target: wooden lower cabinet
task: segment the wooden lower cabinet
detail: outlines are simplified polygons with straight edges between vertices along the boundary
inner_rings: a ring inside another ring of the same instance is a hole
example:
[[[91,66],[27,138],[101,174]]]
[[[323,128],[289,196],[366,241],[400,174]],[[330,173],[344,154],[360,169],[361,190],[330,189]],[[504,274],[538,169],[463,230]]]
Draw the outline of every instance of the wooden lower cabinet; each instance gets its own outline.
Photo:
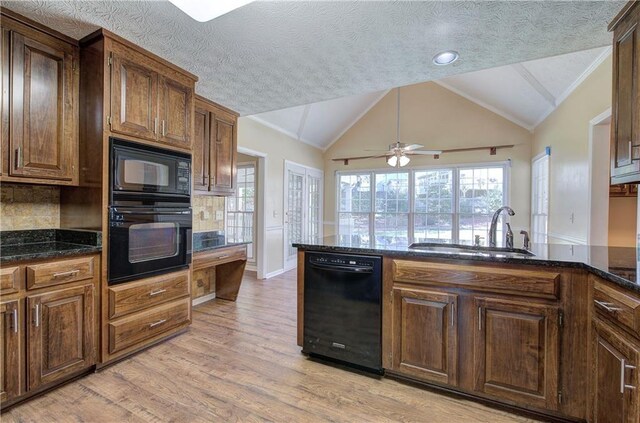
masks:
[[[23,328],[21,324],[23,316],[21,304],[22,300],[13,300],[0,303],[0,401],[4,403],[22,394],[23,390],[24,356],[24,351],[22,338],[23,332]]]
[[[517,403],[553,410],[558,410],[559,338],[559,311],[558,306],[517,301],[479,297],[475,299],[477,314],[477,324],[474,339],[475,390],[493,396]]]
[[[457,296],[443,292],[396,288],[393,291],[393,319],[394,330],[393,359],[392,363],[394,370],[407,375],[425,380],[457,386],[458,342]]]
[[[591,388],[592,404],[591,423],[636,423],[640,421],[640,394],[639,389],[640,345],[629,341],[617,330],[598,319],[594,319],[592,334],[592,373]]]
[[[57,290],[27,297],[27,308],[29,316],[27,339],[28,361],[28,388],[32,390],[65,377],[80,370],[89,367],[95,363],[94,342],[94,287],[92,283],[87,285]]]

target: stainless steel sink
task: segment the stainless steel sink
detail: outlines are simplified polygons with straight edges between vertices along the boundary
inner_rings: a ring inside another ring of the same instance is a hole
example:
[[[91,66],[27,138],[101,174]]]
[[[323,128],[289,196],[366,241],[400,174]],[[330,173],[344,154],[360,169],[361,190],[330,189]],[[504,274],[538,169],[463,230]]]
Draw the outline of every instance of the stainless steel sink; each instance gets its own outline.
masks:
[[[409,249],[433,253],[467,255],[494,257],[523,258],[536,256],[529,251],[522,249],[516,249],[497,247],[476,247],[467,245],[453,244],[421,243],[414,243],[408,246]]]

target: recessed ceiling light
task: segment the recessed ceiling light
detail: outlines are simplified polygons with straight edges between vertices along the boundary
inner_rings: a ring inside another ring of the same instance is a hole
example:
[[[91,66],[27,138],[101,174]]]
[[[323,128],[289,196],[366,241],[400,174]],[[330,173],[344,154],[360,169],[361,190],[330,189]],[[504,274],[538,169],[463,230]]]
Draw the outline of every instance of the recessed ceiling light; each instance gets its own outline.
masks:
[[[174,5],[195,20],[201,22],[206,22],[225,14],[235,9],[243,6],[251,2],[251,0],[168,0]]]
[[[433,57],[433,64],[441,66],[450,64],[456,61],[459,57],[458,52],[451,50],[447,51],[439,53]]]

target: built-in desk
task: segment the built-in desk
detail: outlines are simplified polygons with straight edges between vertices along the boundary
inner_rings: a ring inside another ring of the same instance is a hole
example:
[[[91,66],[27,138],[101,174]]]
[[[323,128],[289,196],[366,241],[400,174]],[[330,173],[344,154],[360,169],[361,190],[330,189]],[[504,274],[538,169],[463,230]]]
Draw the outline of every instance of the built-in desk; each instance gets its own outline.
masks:
[[[192,299],[194,305],[216,298],[232,301],[236,300],[241,283],[247,259],[247,249],[246,244],[235,244],[215,247],[194,252],[192,270]]]

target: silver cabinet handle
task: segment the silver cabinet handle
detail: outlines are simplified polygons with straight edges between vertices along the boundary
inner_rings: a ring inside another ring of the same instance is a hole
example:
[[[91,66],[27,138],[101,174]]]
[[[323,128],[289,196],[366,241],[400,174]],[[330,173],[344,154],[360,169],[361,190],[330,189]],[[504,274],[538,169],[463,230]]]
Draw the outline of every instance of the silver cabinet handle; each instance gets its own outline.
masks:
[[[222,255],[217,257],[218,260],[227,258],[231,255],[225,254],[227,255]]]
[[[18,323],[18,312],[17,308],[14,308],[12,312],[13,324],[13,329],[14,333],[18,333],[18,328],[19,330]]]
[[[149,296],[155,296],[163,293],[167,291],[166,289],[158,289],[160,290],[153,291],[149,293]]]
[[[451,326],[454,327],[454,319],[455,307],[455,303],[452,302],[450,305],[451,309]]]
[[[55,273],[51,276],[54,278],[56,278],[71,277],[76,275],[81,272],[80,271],[80,270],[73,270],[71,271]]]
[[[162,319],[158,321],[150,324],[149,327],[149,328],[153,328],[166,322],[168,320],[164,319]]]
[[[624,389],[634,390],[637,388],[636,387],[632,385],[626,384],[626,371],[627,369],[631,370],[635,370],[637,366],[626,364],[626,360],[623,359],[621,362],[621,382],[620,393],[624,393]]]
[[[634,153],[637,149],[638,150],[640,151],[640,144],[636,145],[633,145],[631,141],[629,142],[630,148],[630,159],[633,163],[633,161],[638,161],[640,160],[640,156],[635,156]]]
[[[154,128],[153,130],[154,134],[157,134],[158,119],[156,116],[154,119]]]
[[[478,330],[481,331],[482,329],[482,308],[480,307],[478,307]]]
[[[40,303],[36,304],[34,309],[35,315],[35,327],[39,327],[40,325]]]
[[[22,168],[23,166],[23,160],[22,147],[18,147],[16,150],[16,168]]]
[[[162,123],[162,136],[164,137],[166,135],[165,126],[165,121],[163,118]]]
[[[594,300],[594,303],[598,306],[602,307],[603,308],[607,311],[609,312],[613,312],[623,310],[620,308],[612,307],[612,304],[597,300]]]

